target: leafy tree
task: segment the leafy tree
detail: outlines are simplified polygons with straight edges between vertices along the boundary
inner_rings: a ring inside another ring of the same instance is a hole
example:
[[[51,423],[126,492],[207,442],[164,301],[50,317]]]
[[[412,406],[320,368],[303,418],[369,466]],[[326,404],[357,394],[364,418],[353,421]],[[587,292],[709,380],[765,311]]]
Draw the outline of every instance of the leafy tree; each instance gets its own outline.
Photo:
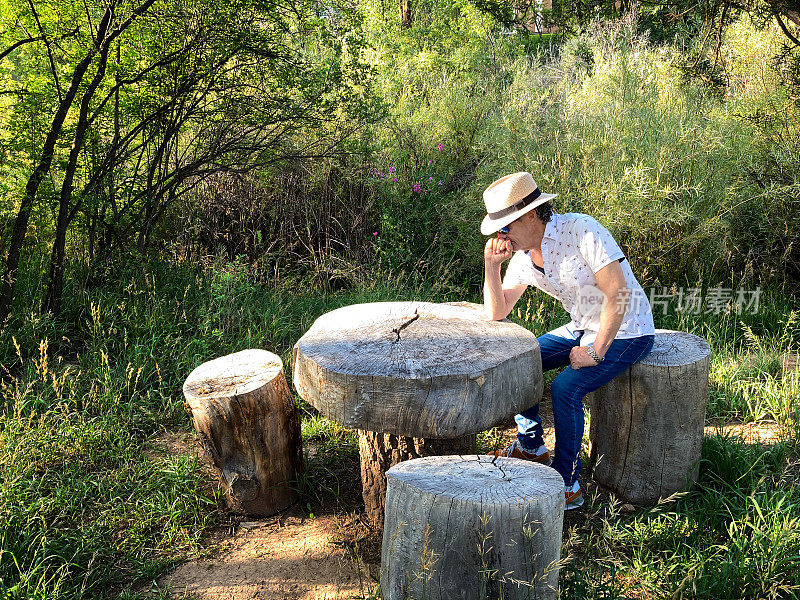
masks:
[[[294,155],[325,154],[373,113],[357,13],[343,5],[322,10],[308,3],[240,0],[223,5],[211,0],[114,0],[104,7],[88,6],[84,11],[57,3],[30,0],[11,5],[4,15],[5,80],[23,82],[22,98],[31,97],[27,87],[34,81],[50,83],[37,103],[17,101],[7,107],[6,131],[13,133],[14,124],[52,117],[43,143],[33,134],[36,160],[21,199],[7,251],[5,275],[0,296],[0,322],[9,314],[23,243],[32,211],[50,195],[57,203],[46,307],[57,313],[60,305],[68,228],[79,214],[93,249],[96,237],[102,250],[135,246],[141,251],[147,248],[154,226],[179,199],[191,193],[206,177],[221,171],[244,172]],[[38,192],[49,174],[53,184],[47,195]],[[23,46],[32,51],[12,59]],[[15,168],[24,170],[23,161],[16,161]]]

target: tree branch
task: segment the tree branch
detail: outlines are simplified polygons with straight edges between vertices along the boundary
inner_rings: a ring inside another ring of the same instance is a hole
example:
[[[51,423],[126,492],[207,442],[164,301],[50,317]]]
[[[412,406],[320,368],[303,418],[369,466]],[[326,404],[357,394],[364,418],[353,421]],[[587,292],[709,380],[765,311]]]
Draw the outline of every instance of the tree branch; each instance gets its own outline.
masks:
[[[55,85],[59,100],[60,102],[63,98],[63,94],[60,83],[60,79],[57,72],[51,47],[41,23],[38,13],[32,0],[28,0],[29,5],[42,39],[45,43],[51,71]]]
[[[800,40],[791,33],[790,33],[788,29],[782,20],[779,13],[775,12],[774,11],[774,15],[780,27],[783,31],[786,36],[790,39],[795,46],[800,46]]]
[[[31,37],[18,41],[10,46],[0,53],[0,60],[2,60],[11,53],[18,48],[24,44],[43,40],[45,36],[39,36],[35,37]]]

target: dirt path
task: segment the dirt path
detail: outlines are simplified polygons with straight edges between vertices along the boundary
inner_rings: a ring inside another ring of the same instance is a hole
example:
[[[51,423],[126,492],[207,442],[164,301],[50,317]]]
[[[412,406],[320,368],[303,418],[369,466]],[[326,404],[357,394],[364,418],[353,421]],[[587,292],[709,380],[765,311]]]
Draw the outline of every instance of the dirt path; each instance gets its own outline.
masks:
[[[233,535],[221,542],[214,557],[188,562],[163,579],[160,584],[170,586],[173,597],[187,596],[204,600],[240,600],[249,599],[278,600],[328,600],[370,596],[376,585],[370,574],[377,566],[368,564],[358,555],[357,550],[345,537],[351,537],[350,529],[362,527],[355,516],[323,516],[311,518],[291,515],[261,522],[241,523]]]

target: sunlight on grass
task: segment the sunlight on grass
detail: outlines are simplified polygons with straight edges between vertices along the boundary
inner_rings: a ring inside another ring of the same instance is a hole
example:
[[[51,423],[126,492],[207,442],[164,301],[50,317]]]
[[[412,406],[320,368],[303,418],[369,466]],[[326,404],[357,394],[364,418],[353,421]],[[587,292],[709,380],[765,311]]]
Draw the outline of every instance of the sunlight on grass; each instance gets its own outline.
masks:
[[[479,300],[482,282],[481,191],[501,173],[530,170],[544,191],[558,192],[556,210],[590,212],[611,229],[645,288],[764,288],[760,310],[681,312],[672,307],[655,315],[656,325],[702,336],[712,347],[707,418],[713,421],[776,421],[783,434],[773,445],[756,445],[733,436],[711,435],[704,441],[698,486],[649,508],[631,507],[588,491],[585,512],[564,534],[561,598],[800,598],[800,495],[797,491],[800,329],[796,297],[800,156],[794,99],[771,60],[782,41],[780,31],[743,24],[727,30],[720,49],[729,80],[722,90],[685,75],[685,48],[648,42],[632,16],[578,35],[556,47],[496,34],[494,22],[472,3],[458,1],[441,12],[466,17],[439,21],[433,12],[402,33],[377,4],[363,9],[374,45],[368,50],[386,118],[354,133],[343,156],[314,162],[302,159],[266,166],[254,181],[268,189],[261,217],[292,241],[269,238],[269,227],[257,230],[256,259],[195,239],[190,254],[166,226],[157,258],[122,253],[87,262],[81,228],[71,232],[62,314],[56,319],[38,309],[47,275],[46,229],[29,236],[30,256],[19,273],[15,314],[0,334],[0,597],[10,599],[137,598],[136,584],[149,584],[180,560],[205,548],[204,533],[234,518],[194,457],[153,458],[147,450],[155,433],[191,429],[180,387],[190,371],[207,360],[251,347],[280,354],[290,382],[292,346],[321,314],[356,302]],[[304,517],[358,495],[351,466],[357,463],[358,437],[295,397],[301,415],[306,468],[298,484]],[[518,304],[511,318],[540,335],[568,320],[558,301],[529,293]],[[480,453],[498,449],[502,433],[495,429],[477,435]],[[213,203],[208,210],[235,218]]]

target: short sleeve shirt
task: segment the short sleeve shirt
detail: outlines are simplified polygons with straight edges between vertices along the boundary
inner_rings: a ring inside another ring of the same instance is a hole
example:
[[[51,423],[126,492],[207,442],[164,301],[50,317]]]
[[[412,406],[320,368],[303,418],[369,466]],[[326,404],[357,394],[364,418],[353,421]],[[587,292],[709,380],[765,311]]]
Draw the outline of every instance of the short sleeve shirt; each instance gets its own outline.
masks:
[[[607,229],[590,216],[576,213],[554,214],[551,221],[547,223],[542,241],[542,250],[544,274],[535,268],[529,252],[519,251],[514,254],[508,266],[503,283],[504,289],[521,284],[535,286],[560,301],[572,318],[571,327],[578,331],[583,331],[582,344],[588,344],[593,341],[599,328],[604,296],[597,285],[595,273],[612,262],[625,258],[620,248]],[[628,262],[623,260],[621,266],[629,296],[625,314],[616,338],[631,338],[654,334],[654,325],[650,305]]]

